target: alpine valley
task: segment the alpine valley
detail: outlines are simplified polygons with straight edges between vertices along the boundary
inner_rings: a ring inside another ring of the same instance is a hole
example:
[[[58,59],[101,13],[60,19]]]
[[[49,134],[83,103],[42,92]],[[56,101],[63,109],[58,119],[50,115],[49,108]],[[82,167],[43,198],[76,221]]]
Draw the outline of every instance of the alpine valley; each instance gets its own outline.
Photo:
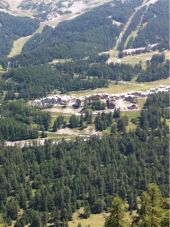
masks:
[[[44,227],[48,226],[63,227],[169,227],[169,221],[169,155],[169,93],[170,89],[169,74],[170,53],[169,46],[169,0],[0,0],[0,227]]]

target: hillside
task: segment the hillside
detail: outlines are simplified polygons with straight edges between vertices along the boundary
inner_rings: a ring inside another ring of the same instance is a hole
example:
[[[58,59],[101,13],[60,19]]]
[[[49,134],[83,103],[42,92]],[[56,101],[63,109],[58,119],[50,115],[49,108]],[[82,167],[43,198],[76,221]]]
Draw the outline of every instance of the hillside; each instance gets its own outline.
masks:
[[[2,32],[2,36],[0,42],[1,47],[4,43],[4,37],[8,37],[6,41],[8,48],[4,47],[5,51],[0,49],[0,54],[11,57],[15,56],[20,54],[26,42],[28,42],[35,34],[39,33],[43,30],[46,25],[50,26],[54,28],[61,22],[67,20],[72,19],[84,13],[90,9],[99,6],[111,0],[106,0],[98,1],[100,0],[78,1],[72,1],[74,0],[66,1],[62,1],[57,0],[53,1],[48,0],[46,1],[41,1],[16,0],[18,1],[12,0],[0,0],[1,25],[3,24],[3,29],[0,25]],[[14,26],[9,24],[3,23],[3,16],[5,13],[6,20],[11,21],[12,17],[15,24],[18,19],[22,20],[21,27],[25,27],[22,24],[24,22],[26,16],[28,21],[32,19],[33,23],[39,21],[40,26],[34,30],[30,30],[27,26],[27,33],[15,34],[9,34],[8,29]]]
[[[58,0],[7,0],[3,0],[0,2],[0,6],[1,10],[4,10],[12,13],[17,15],[24,12],[29,14],[35,17],[40,18],[43,20],[54,20],[58,18],[63,15],[71,14],[74,15],[79,14],[83,11],[88,9],[105,3],[111,0],[62,0],[64,1]]]
[[[37,35],[33,37],[30,41],[26,43],[23,52],[27,53],[29,59],[29,52],[33,56],[41,55],[41,62],[47,62],[52,60],[56,58],[67,58],[71,57],[76,58],[76,57],[81,58],[86,56],[93,55],[111,48],[115,45],[116,39],[120,33],[126,20],[129,18],[132,13],[135,6],[138,6],[138,2],[134,3],[130,1],[126,3],[118,2],[116,4],[105,4],[90,11],[74,19],[61,23],[54,29],[48,27],[43,31],[41,35]],[[72,41],[71,48],[72,49],[70,52],[70,44]],[[30,52],[34,49],[34,54]],[[46,54],[42,53],[44,50]],[[23,56],[20,57],[23,59]],[[47,57],[50,56],[50,59]],[[123,10],[123,14],[121,13]],[[24,57],[27,58],[27,56]]]
[[[117,57],[119,50],[127,54],[137,51],[144,51],[162,49],[168,49],[168,0],[151,0],[125,1],[105,0],[101,1],[95,0],[88,0],[77,1],[73,0],[67,1],[44,1],[24,0],[12,1],[4,0],[0,2],[1,27],[2,35],[0,42],[0,50],[1,56],[9,56],[15,64],[16,61],[23,65],[28,64],[48,63],[54,59],[63,59],[68,58],[77,59],[97,55],[102,52],[113,50]],[[18,33],[13,34],[13,31],[8,31],[9,27],[14,28],[10,22],[19,23],[19,19],[24,23],[25,19],[35,25],[31,28],[20,25],[26,28],[27,32]],[[3,23],[3,17],[10,23]],[[24,14],[32,18],[23,18]],[[7,45],[4,48],[4,38]],[[40,23],[39,29],[36,23]],[[36,61],[33,57],[31,56],[36,56]],[[22,54],[20,56],[14,56]]]
[[[141,111],[137,129],[128,133],[119,129],[108,136],[101,138],[95,137],[85,140],[78,138],[74,141],[68,141],[63,140],[58,144],[54,144],[49,141],[46,142],[44,146],[34,146],[21,149],[16,147],[12,148],[6,147],[2,144],[0,151],[0,167],[1,185],[0,183],[2,205],[0,208],[1,219],[0,224],[10,226],[13,222],[17,227],[22,226],[41,227],[43,223],[53,226],[67,226],[67,222],[72,220],[72,214],[83,206],[89,208],[87,213],[98,214],[108,210],[111,205],[112,197],[118,195],[128,202],[129,206],[129,213],[137,209],[137,202],[136,197],[140,196],[150,182],[158,184],[165,198],[168,194],[168,128],[162,119],[166,117],[167,112],[160,109],[169,105],[168,98],[168,94],[158,96],[151,96],[147,101],[145,105],[148,111]],[[25,120],[32,119],[29,111],[19,105],[17,109],[13,103],[12,113],[18,118],[23,116]],[[146,215],[162,222],[164,218],[158,208],[154,214],[148,208]],[[122,117],[118,118],[116,122],[117,127]],[[162,206],[162,201],[158,201],[156,205]],[[156,203],[146,202],[142,204],[154,204]],[[169,226],[162,223],[160,227]],[[95,223],[99,223],[97,218]],[[153,196],[152,200],[157,197]],[[168,206],[166,209],[168,214]],[[93,224],[92,227],[97,227]],[[77,227],[77,225],[72,226]],[[96,226],[101,227],[101,225]]]
[[[20,37],[27,36],[31,34],[38,28],[39,24],[39,22],[30,18],[26,17],[18,17],[2,12],[0,12],[0,53],[1,57],[4,56],[8,55],[8,54],[12,47],[14,40],[18,39]]]
[[[55,29],[48,27],[45,28],[42,33],[34,36],[26,43],[23,49],[23,54],[13,59],[12,62],[19,62],[23,65],[28,64],[37,64],[49,62],[55,59],[63,59],[68,58],[77,59],[81,59],[86,57],[98,55],[99,53],[108,51],[113,49],[116,53],[123,50],[127,52],[135,50],[136,51],[145,51],[159,49],[168,49],[168,21],[165,19],[168,18],[168,0],[158,1],[145,1],[139,0],[137,1],[127,1],[123,2],[119,1],[114,1],[95,8],[71,20],[60,23]]]
[[[169,171],[169,95],[170,90],[169,79],[170,52],[168,45],[168,0],[0,0],[0,227],[145,227],[169,227],[168,215],[170,208],[168,175]]]

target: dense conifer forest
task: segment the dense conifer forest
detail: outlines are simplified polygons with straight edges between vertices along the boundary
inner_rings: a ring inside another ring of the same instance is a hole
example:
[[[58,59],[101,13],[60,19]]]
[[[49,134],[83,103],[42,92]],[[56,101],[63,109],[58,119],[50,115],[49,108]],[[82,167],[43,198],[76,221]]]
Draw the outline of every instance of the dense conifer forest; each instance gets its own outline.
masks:
[[[141,114],[136,130],[128,132],[121,130],[102,138],[92,137],[86,141],[82,139],[77,139],[71,142],[62,141],[58,144],[54,145],[47,141],[44,146],[25,148],[21,149],[16,147],[10,148],[4,147],[1,141],[0,156],[0,202],[1,200],[0,210],[4,222],[9,223],[13,220],[17,220],[16,226],[23,226],[29,223],[33,226],[40,226],[44,219],[48,222],[55,223],[55,226],[66,226],[66,224],[72,217],[72,213],[77,209],[85,205],[89,206],[92,213],[99,213],[111,206],[112,197],[117,194],[123,199],[127,199],[129,206],[129,210],[137,209],[137,204],[136,197],[142,193],[151,182],[158,184],[162,192],[164,197],[168,196],[168,127],[165,120],[167,116],[165,111],[168,105],[168,94],[157,96],[153,95],[149,97]],[[25,114],[25,120],[28,120],[33,114],[27,115],[22,108],[12,104],[7,108],[15,113]],[[23,211],[21,216],[17,215],[21,208]],[[119,117],[120,113],[118,111],[114,117]]]
[[[0,140],[7,140],[14,141],[19,140],[34,139],[39,137],[39,130],[43,131],[44,130],[48,130],[49,127],[51,122],[51,117],[49,113],[41,112],[41,111],[31,107],[29,107],[23,102],[19,102],[15,101],[9,102],[4,101],[1,105],[0,108],[0,116],[1,114],[0,123]],[[34,125],[34,127],[30,126]]]
[[[155,43],[159,43],[161,49],[162,48],[169,48],[168,39],[168,24],[166,18],[167,18],[169,13],[168,12],[169,4],[168,0],[163,0],[161,1],[157,1],[157,3],[152,5],[151,6],[145,14],[143,20],[143,24],[147,23],[147,25],[145,26],[139,31],[137,36],[135,40],[134,39],[133,47],[135,48],[140,46],[144,46],[149,42]]]
[[[147,66],[143,69],[141,63],[133,65],[117,63],[115,64],[106,64],[103,60],[108,57],[104,55],[103,57],[71,62],[60,63],[56,65],[47,65],[31,66],[14,68],[10,70],[6,73],[0,78],[0,92],[7,91],[6,95],[6,99],[18,99],[16,98],[33,99],[39,97],[44,97],[55,90],[59,91],[62,93],[66,93],[70,91],[78,91],[83,90],[100,88],[109,86],[109,80],[118,81],[130,81],[136,77],[137,82],[149,82],[168,78],[169,74],[169,61],[165,59],[165,55],[161,53],[159,54],[155,54],[150,61],[147,62]]]
[[[95,78],[83,78],[79,75],[75,77],[74,74],[66,74],[47,65],[42,66],[33,66],[15,69],[10,71],[3,77],[6,82],[4,88],[7,87],[8,91],[10,87],[10,93],[15,93],[15,92],[19,93],[19,98],[30,99],[38,97],[42,97],[55,90],[59,90],[63,93],[69,91],[75,91],[89,89],[94,89],[100,87],[107,87],[108,83],[107,79],[94,77]],[[14,94],[12,98],[17,98]]]
[[[54,59],[64,59],[68,58],[77,59],[82,59],[85,57],[95,56],[95,55],[113,48],[120,33],[136,7],[140,5],[143,1],[127,1],[125,2],[117,1],[116,4],[109,3],[94,9],[72,20],[61,23],[54,30],[47,26],[44,30],[42,34],[35,35],[24,47],[23,53],[19,56],[15,57],[11,60],[13,65],[19,64],[20,65],[41,64],[50,62]],[[142,7],[134,16],[129,26],[122,39],[118,49],[121,50],[126,48],[125,43],[129,35],[133,32],[137,34],[134,38],[132,37],[127,43],[127,47],[130,48],[144,47],[150,44],[158,44],[157,48],[161,50],[164,49],[168,49],[168,0],[162,0],[164,1],[159,1],[152,5],[146,11],[146,7]],[[113,21],[119,22],[114,24]]]

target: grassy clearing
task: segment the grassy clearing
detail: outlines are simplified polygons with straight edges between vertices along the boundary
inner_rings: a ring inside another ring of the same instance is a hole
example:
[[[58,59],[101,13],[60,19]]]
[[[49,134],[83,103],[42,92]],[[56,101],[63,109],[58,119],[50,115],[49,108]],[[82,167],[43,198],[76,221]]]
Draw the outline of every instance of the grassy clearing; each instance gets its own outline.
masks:
[[[125,93],[135,91],[146,91],[151,88],[155,88],[161,85],[169,85],[169,79],[164,79],[166,80],[160,80],[152,82],[141,83],[133,82],[135,81],[125,83],[125,84],[120,83],[116,85],[114,82],[111,82],[108,88],[102,88],[91,90],[87,90],[76,92],[77,93],[71,92],[69,94],[76,97],[91,95],[93,95],[97,93],[101,93],[116,94]]]
[[[136,129],[137,125],[131,122],[133,121],[130,120],[135,119],[137,119],[137,121],[140,116],[140,110],[136,110],[134,111],[127,111],[121,112],[121,116],[127,116],[128,118],[128,122],[127,131],[130,132],[128,131]],[[105,135],[105,136],[110,134],[111,128],[112,127],[108,127],[107,129],[103,131],[103,135]],[[116,121],[113,121],[113,125],[115,122]]]
[[[7,56],[10,58],[11,58],[20,54],[21,53],[23,48],[26,43],[32,36],[31,34],[30,36],[24,37],[22,37],[17,40],[13,42],[13,46],[9,55]]]
[[[2,74],[6,72],[0,64],[0,76],[1,78]]]
[[[3,71],[3,68],[0,64],[0,71]]]
[[[71,135],[62,134],[58,134],[50,132],[47,134],[47,139],[54,141],[61,141],[63,138],[67,140],[72,139],[73,139],[77,136]]]
[[[48,23],[43,22],[41,23],[40,24],[37,30],[31,35],[24,37],[22,37],[18,39],[13,42],[13,46],[8,56],[10,58],[14,57],[20,54],[21,54],[22,51],[25,44],[35,35],[42,32],[44,28],[47,24]]]
[[[151,59],[154,54],[158,54],[160,52],[156,51],[145,53],[144,53],[136,55],[129,55],[124,57],[120,59],[115,56],[117,56],[117,52],[114,51],[116,50],[112,50],[108,53],[110,53],[110,60],[111,62],[115,62],[129,64],[139,64],[137,63],[142,62],[144,65],[146,62],[146,61]],[[170,51],[164,51],[165,55],[165,58],[170,60]]]
[[[64,107],[64,108],[60,106],[58,106],[54,107],[45,109],[42,110],[48,112],[51,114],[52,118],[57,118],[57,117],[62,115],[63,116],[67,119],[69,119],[67,118],[73,114],[76,114],[80,112],[82,108],[80,109],[74,109],[73,107],[69,106]]]
[[[0,73],[4,73],[5,71],[2,66],[1,64],[0,66]]]
[[[126,49],[127,47],[127,46],[130,40],[133,39],[134,40],[137,35],[138,31],[139,30],[134,30],[136,31],[132,31],[126,40],[125,44],[124,45]]]
[[[142,99],[137,99],[137,103],[139,107],[139,109],[142,109],[146,101],[146,98]]]
[[[129,121],[135,118],[138,118],[140,115],[140,111],[136,110],[134,111],[127,111],[121,112],[121,116],[127,116],[129,120]]]
[[[85,227],[90,225],[90,227],[103,227],[105,222],[105,216],[107,216],[103,213],[99,214],[95,214],[89,215],[91,216],[87,219],[82,219],[79,217],[82,212],[83,214],[83,208],[81,208],[81,209],[73,214],[73,220],[68,223],[69,225],[69,227],[77,227],[78,224],[81,223],[82,227]]]
[[[170,130],[170,119],[166,119],[166,123],[168,126]]]
[[[47,139],[51,139],[57,141],[61,140],[63,138],[68,139],[72,139],[78,137],[86,137],[84,138],[91,136],[89,135],[98,134],[95,131],[94,125],[92,124],[87,127],[83,129],[79,128],[69,129],[71,128],[62,128],[60,129],[56,132],[47,132]]]
[[[137,126],[130,121],[127,127],[127,131],[129,131],[127,132],[135,130]]]
[[[68,223],[69,227],[77,227],[80,222],[82,226],[83,227],[89,227],[87,226],[94,227],[104,227],[104,224],[106,219],[109,215],[109,213],[93,214],[92,213],[88,219],[82,219],[80,218],[80,214],[83,214],[83,208],[79,209],[81,210],[76,211],[73,215],[73,220]],[[128,224],[132,222],[132,218],[136,215],[136,211],[132,211],[134,212],[131,214],[128,212],[126,212],[125,220]]]
[[[141,61],[142,63],[146,63],[146,61],[151,59],[154,54],[158,54],[159,53],[158,51],[154,51],[154,52],[145,53],[137,55],[132,56],[132,55],[127,56],[121,59],[122,64],[123,63],[132,64],[136,64],[140,62]],[[165,51],[165,55],[166,59],[170,59],[170,53],[169,51]]]
[[[140,111],[125,111],[127,112],[123,112],[122,111],[121,116],[127,116],[128,118],[129,123],[128,121],[127,131],[128,131],[136,129],[137,125],[131,122],[133,121],[130,120],[134,119],[138,119],[140,116]]]

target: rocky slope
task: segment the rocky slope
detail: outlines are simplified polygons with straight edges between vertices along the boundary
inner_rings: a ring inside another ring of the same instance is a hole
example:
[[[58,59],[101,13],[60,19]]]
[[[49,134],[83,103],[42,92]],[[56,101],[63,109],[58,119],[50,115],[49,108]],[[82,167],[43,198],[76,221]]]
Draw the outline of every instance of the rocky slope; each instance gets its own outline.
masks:
[[[0,9],[11,13],[20,14],[24,12],[26,13],[29,12],[29,14],[42,19],[45,20],[45,19],[50,20],[55,19],[61,16],[62,15],[72,14],[74,15],[79,14],[83,11],[96,6],[100,5],[109,1],[110,0],[57,0],[0,0]]]

